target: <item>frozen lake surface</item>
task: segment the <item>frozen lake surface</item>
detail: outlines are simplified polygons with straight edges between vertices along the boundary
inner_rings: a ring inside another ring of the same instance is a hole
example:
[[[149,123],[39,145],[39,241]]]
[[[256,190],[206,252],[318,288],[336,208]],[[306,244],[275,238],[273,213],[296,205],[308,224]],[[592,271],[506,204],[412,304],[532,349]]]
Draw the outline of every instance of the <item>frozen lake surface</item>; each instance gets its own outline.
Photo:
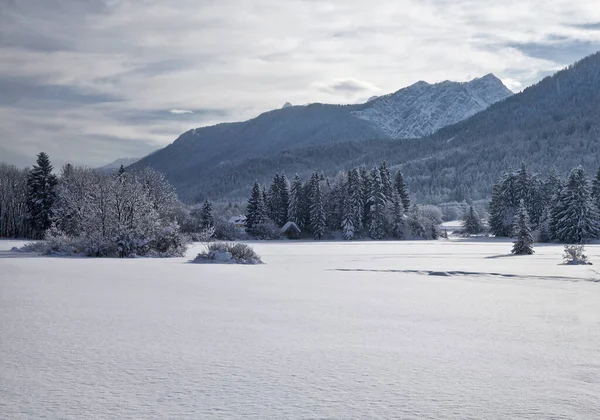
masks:
[[[498,242],[465,242],[263,243],[255,245],[266,266],[188,265],[185,259],[154,260],[146,259],[128,260],[45,258],[7,252],[16,242],[2,241],[0,255],[0,418],[13,419],[452,419],[600,419],[600,282],[594,266],[561,266],[562,246],[538,246],[533,257],[507,257],[511,244]],[[589,246],[591,260],[600,266],[600,246]],[[190,259],[199,248],[189,250]]]

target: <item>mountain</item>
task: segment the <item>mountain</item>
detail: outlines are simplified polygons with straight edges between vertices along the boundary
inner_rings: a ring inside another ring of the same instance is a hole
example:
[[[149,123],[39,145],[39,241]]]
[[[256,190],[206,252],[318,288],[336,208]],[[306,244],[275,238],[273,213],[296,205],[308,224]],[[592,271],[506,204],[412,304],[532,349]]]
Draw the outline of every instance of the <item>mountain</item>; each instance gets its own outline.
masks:
[[[125,167],[132,165],[141,159],[139,158],[120,158],[108,164],[98,168],[97,169],[104,172],[112,172],[119,169],[122,164]]]
[[[492,185],[502,172],[519,167],[522,161],[533,171],[544,175],[554,168],[565,176],[573,167],[582,164],[591,178],[600,164],[600,53],[596,53],[463,121],[444,128],[431,135],[417,140],[378,140],[365,142],[343,143],[287,151],[273,156],[250,159],[218,174],[218,178],[205,185],[208,194],[217,197],[245,197],[251,180],[257,179],[261,182],[268,182],[276,171],[292,175],[296,172],[306,178],[314,169],[332,177],[340,170],[363,164],[370,166],[385,159],[393,169],[401,168],[411,191],[418,201],[435,203],[490,198]]]
[[[479,111],[493,102],[508,97],[511,93],[495,76],[489,75],[468,83],[446,82],[431,84],[420,82],[387,96],[377,98],[364,104],[345,105],[312,104],[304,106],[289,106],[264,113],[253,119],[244,122],[221,124],[209,127],[197,128],[184,133],[170,145],[149,155],[132,165],[133,169],[149,165],[163,172],[176,187],[181,197],[187,201],[196,201],[213,194],[216,177],[226,173],[247,160],[277,155],[278,153],[316,146],[323,146],[348,142],[362,142],[375,139],[394,139],[404,135],[419,136],[432,133],[437,127],[457,122]]]
[[[370,101],[366,109],[353,112],[353,115],[372,123],[390,138],[417,138],[431,134],[443,127],[463,120],[512,95],[511,91],[492,73],[485,76],[466,83],[444,82],[432,85],[422,81],[389,95],[383,96]]]

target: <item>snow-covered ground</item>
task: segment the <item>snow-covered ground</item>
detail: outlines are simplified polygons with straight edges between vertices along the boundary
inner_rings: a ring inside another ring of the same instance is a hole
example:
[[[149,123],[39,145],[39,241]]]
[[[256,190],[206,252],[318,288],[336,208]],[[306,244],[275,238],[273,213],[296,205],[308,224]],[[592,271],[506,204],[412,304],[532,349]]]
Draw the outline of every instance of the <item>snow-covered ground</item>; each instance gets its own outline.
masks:
[[[600,417],[600,282],[594,266],[561,266],[562,246],[536,246],[536,256],[509,257],[511,242],[454,240],[429,242],[266,242],[253,245],[266,264],[256,266],[187,264],[199,248],[191,248],[186,259],[133,259],[45,258],[9,252],[18,241],[0,241],[0,418],[35,419],[41,418],[190,419],[593,419]],[[590,260],[600,265],[600,246],[588,246]]]

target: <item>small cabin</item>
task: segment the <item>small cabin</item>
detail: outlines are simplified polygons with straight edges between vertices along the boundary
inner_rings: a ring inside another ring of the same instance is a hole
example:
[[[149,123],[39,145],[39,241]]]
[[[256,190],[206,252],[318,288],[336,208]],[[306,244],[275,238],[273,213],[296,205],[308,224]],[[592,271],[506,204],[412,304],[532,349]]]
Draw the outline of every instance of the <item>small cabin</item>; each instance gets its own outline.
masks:
[[[246,224],[246,217],[242,215],[238,215],[240,216],[234,216],[229,219],[229,222],[236,226],[238,228],[245,228]]]
[[[289,239],[299,239],[301,231],[299,227],[294,222],[288,221],[280,230],[282,235]]]

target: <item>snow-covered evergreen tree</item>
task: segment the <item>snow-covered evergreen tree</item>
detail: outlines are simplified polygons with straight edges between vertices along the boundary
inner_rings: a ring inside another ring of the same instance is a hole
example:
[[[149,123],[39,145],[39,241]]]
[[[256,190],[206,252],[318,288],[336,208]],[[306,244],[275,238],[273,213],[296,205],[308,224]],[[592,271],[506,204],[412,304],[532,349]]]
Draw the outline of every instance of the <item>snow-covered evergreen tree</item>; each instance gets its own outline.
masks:
[[[395,175],[394,183],[394,187],[397,192],[398,193],[404,208],[404,211],[407,212],[409,211],[411,202],[410,203],[410,198],[408,190],[402,173],[399,169]]]
[[[465,233],[471,235],[480,234],[483,230],[483,225],[479,216],[472,206],[469,206],[469,210],[466,213],[462,223],[463,228]]]
[[[600,168],[597,169],[596,175],[593,181],[592,182],[592,187],[591,194],[592,200],[598,209],[600,209]]]
[[[519,202],[515,192],[516,174],[512,173],[504,173],[493,187],[492,199],[490,205],[490,231],[497,237],[512,237],[512,232],[514,223],[514,219]]]
[[[315,239],[321,239],[324,237],[326,228],[326,221],[320,177],[315,173],[312,178],[310,184],[310,228]]]
[[[397,191],[393,191],[392,208],[392,213],[391,217],[392,223],[392,235],[397,239],[404,239],[405,232],[406,226],[405,227],[404,209],[403,204],[399,195]]]
[[[354,168],[349,172],[348,176],[347,195],[350,200],[349,206],[350,206],[349,210],[352,214],[352,223],[355,230],[355,234],[359,234],[363,227],[363,217],[364,207],[362,185],[360,172],[358,168]]]
[[[302,183],[297,173],[292,181],[289,195],[288,214],[288,220],[293,222],[302,229],[303,227],[303,218],[301,217],[302,209],[302,202],[303,188]]]
[[[288,219],[289,195],[289,184],[285,175],[280,175],[277,173],[274,178],[269,189],[268,198],[268,202],[266,206],[268,212],[269,218],[275,222],[280,227],[287,223]]]
[[[343,215],[342,222],[342,232],[344,239],[349,240],[355,239],[356,232],[356,228],[354,224],[354,210],[352,201],[351,196],[347,195],[344,201]]]
[[[380,176],[383,188],[383,192],[386,200],[386,202],[391,202],[393,197],[394,188],[390,171],[385,160],[384,160],[379,167]]]
[[[371,204],[370,200],[372,194],[371,177],[365,165],[361,165],[359,168],[360,179],[361,199],[363,205],[362,216],[362,224],[366,230],[370,225],[370,220]]]
[[[516,255],[530,255],[534,253],[532,246],[533,240],[529,219],[529,216],[523,199],[521,199],[515,220],[515,225],[513,229],[515,233],[515,241],[511,252]]]
[[[552,217],[553,234],[558,241],[568,243],[582,243],[590,239],[594,239],[598,237],[600,233],[599,218],[598,210],[592,199],[589,184],[584,172],[583,168],[580,166],[572,170],[568,179],[553,210]]]
[[[28,190],[28,203],[29,221],[38,238],[43,237],[45,231],[51,226],[52,220],[52,208],[56,195],[55,189],[58,182],[57,177],[52,172],[53,168],[46,153],[42,152],[37,155],[37,163],[28,174],[27,184]]]
[[[252,189],[250,197],[248,201],[246,215],[246,230],[248,234],[253,235],[257,233],[257,229],[259,226],[267,221],[266,211],[264,205],[264,193],[257,181],[255,183]]]
[[[204,231],[214,228],[215,224],[215,220],[214,219],[212,203],[207,199],[206,199],[202,206],[200,217],[200,228]]]
[[[387,228],[386,211],[386,198],[384,190],[384,185],[382,181],[379,169],[375,167],[371,172],[371,196],[369,200],[371,206],[370,209],[370,213],[369,234],[372,239],[381,239],[385,237]]]

